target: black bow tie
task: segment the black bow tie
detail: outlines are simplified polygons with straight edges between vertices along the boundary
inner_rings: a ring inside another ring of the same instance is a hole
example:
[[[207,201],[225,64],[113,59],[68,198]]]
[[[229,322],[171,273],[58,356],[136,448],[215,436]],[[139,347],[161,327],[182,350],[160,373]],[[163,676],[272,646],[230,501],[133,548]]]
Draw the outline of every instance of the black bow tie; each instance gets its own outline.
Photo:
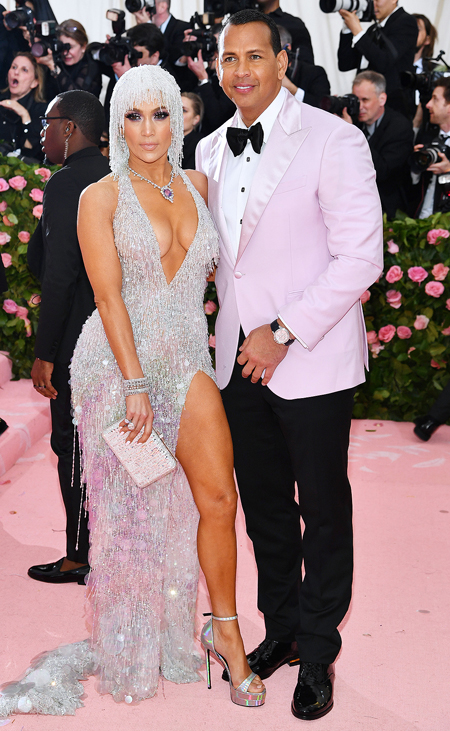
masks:
[[[259,122],[247,129],[228,127],[226,135],[228,144],[235,157],[241,154],[245,148],[249,139],[254,150],[258,155],[261,151],[264,138],[264,132],[261,123]]]

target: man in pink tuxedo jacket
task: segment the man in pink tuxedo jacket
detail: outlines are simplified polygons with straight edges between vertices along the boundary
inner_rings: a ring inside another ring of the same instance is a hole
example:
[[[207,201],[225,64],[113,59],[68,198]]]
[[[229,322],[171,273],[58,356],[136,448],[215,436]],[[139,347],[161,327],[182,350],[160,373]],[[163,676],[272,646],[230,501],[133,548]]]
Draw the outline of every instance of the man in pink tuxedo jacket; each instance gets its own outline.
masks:
[[[382,218],[371,154],[361,131],[333,116],[297,101],[280,85],[288,62],[272,19],[253,10],[243,10],[230,17],[220,38],[218,72],[222,87],[238,108],[233,119],[201,142],[197,149],[197,169],[207,174],[209,206],[221,238],[221,256],[216,278],[220,309],[216,325],[216,356],[217,376],[232,433],[236,473],[249,536],[253,542],[258,569],[258,606],[264,616],[267,638],[248,656],[251,668],[265,679],[284,663],[301,665],[291,708],[296,718],[319,719],[333,706],[332,665],[342,645],[338,627],[350,604],[353,564],[351,491],[347,475],[348,440],[355,387],[364,380],[367,345],[360,296],[382,272]],[[295,481],[298,486],[298,503],[295,498]],[[302,536],[300,516],[306,525]]]

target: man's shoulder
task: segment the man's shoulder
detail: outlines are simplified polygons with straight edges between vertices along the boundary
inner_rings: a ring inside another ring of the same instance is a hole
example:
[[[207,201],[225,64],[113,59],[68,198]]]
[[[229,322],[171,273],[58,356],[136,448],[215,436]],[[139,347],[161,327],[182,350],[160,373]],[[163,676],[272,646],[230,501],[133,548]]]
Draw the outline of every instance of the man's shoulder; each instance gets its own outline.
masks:
[[[399,112],[386,106],[382,122],[383,126],[394,128],[404,133],[409,133],[413,134],[412,122]]]
[[[405,11],[403,7],[399,7],[388,19],[385,26],[386,31],[400,25],[417,29],[417,23],[416,18],[412,15]]]
[[[272,17],[276,20],[284,20],[292,26],[297,26],[300,28],[304,28],[305,24],[300,18],[284,11],[280,7],[275,10],[268,14],[268,15]]]

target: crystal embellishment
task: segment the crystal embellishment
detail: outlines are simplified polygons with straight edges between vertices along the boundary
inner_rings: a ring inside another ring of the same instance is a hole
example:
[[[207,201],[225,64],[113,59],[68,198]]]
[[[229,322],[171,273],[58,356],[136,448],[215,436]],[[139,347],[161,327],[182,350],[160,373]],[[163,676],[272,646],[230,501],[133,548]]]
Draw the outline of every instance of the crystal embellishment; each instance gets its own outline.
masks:
[[[171,188],[167,186],[163,188],[162,187],[161,192],[162,196],[167,200],[169,200],[172,204],[174,201],[174,194]]]

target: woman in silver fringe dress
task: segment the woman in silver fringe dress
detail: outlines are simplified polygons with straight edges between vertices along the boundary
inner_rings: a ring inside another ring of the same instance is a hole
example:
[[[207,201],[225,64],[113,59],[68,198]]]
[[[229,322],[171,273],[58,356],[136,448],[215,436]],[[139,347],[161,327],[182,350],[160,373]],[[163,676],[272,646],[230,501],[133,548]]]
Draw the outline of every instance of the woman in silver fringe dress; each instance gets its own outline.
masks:
[[[203,302],[206,279],[218,260],[218,238],[205,204],[207,179],[200,173],[182,171],[183,116],[179,90],[171,75],[158,67],[146,65],[132,69],[117,82],[111,102],[110,145],[112,175],[85,189],[80,199],[78,233],[86,269],[94,290],[97,309],[85,324],[74,353],[71,370],[74,415],[80,435],[90,523],[90,573],[87,583],[91,639],[46,653],[35,660],[23,679],[1,689],[0,716],[19,712],[67,714],[82,705],[80,680],[95,672],[99,691],[129,703],[154,696],[160,676],[177,683],[198,682],[201,659],[194,645],[194,622],[198,573],[196,544],[211,599],[212,617],[202,630],[201,642],[207,652],[209,679],[209,653],[213,653],[228,670],[231,700],[240,705],[263,705],[265,698],[264,684],[249,668],[237,622],[235,599],[236,541],[234,526],[237,500],[234,482],[231,437],[210,360]],[[153,423],[179,461],[176,471],[143,490],[136,486],[102,439],[104,430],[119,419],[130,440],[149,438]]]

